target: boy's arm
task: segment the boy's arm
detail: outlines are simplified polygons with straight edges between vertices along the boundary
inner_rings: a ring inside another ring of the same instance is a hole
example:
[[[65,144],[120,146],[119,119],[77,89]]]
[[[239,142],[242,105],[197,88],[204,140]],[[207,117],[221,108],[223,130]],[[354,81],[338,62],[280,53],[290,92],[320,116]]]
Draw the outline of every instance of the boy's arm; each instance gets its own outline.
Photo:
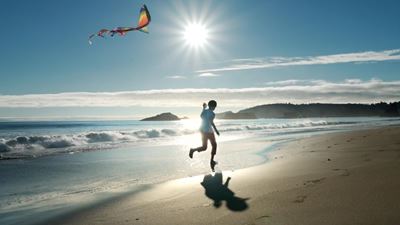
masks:
[[[204,111],[206,110],[207,104],[205,103],[203,103],[203,107],[200,117],[203,118]]]
[[[215,125],[213,121],[211,123],[213,128],[217,134],[217,135],[221,135],[220,134]]]

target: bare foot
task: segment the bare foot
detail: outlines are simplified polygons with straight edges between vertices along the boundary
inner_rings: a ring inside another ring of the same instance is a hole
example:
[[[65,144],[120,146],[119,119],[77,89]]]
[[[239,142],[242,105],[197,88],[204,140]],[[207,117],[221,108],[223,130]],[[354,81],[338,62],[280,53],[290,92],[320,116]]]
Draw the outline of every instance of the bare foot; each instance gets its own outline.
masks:
[[[215,165],[218,163],[215,161],[211,161],[210,164],[212,171],[213,172],[215,172]]]
[[[190,158],[194,158],[193,157],[194,150],[192,149],[190,149],[189,156]]]

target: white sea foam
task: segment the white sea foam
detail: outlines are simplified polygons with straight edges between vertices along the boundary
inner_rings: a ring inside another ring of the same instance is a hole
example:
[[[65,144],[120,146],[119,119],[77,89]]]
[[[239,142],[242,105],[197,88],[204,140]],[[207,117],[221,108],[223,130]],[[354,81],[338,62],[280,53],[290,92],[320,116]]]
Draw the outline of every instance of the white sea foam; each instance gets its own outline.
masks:
[[[229,126],[219,130],[224,131],[244,131],[249,130],[247,131],[267,130],[272,130],[290,128],[304,128],[309,127],[326,126],[343,125],[354,124],[357,122],[330,122],[323,120],[313,121],[309,121],[304,121],[294,122],[282,123],[260,124],[243,125]]]
[[[180,136],[194,133],[197,130],[184,130],[162,129],[147,129],[149,130],[126,131],[97,131],[74,134],[56,135],[40,135],[24,136],[6,137],[0,138],[0,152],[3,158],[38,156],[55,153],[79,151],[85,151],[117,147],[122,144],[136,143],[140,143],[150,139],[156,139],[164,140],[170,137]]]
[[[182,125],[177,123],[166,123],[159,125],[151,124],[146,127],[142,124],[133,124],[139,128],[144,128],[134,130],[126,129],[127,125],[121,126],[113,126],[107,130],[99,130],[98,127],[103,128],[110,125],[105,124],[97,125],[84,130],[72,130],[77,128],[85,127],[84,124],[57,124],[53,126],[50,124],[45,124],[45,132],[38,132],[34,129],[43,128],[43,124],[39,123],[35,123],[28,126],[23,124],[11,125],[7,123],[7,129],[2,130],[10,130],[13,126],[21,130],[21,125],[25,129],[32,129],[27,132],[22,132],[26,135],[21,135],[21,132],[14,132],[0,136],[0,158],[4,159],[26,157],[36,157],[50,154],[83,151],[91,151],[95,150],[117,148],[123,145],[146,143],[151,140],[152,145],[156,142],[161,143],[181,138],[186,135],[190,135],[198,132],[197,127],[182,127]],[[350,126],[359,123],[366,123],[355,119],[316,119],[285,119],[253,120],[235,121],[229,120],[219,121],[217,125],[220,131],[226,137],[230,135],[242,136],[237,133],[250,133],[254,135],[265,132],[293,132],[293,128],[301,133],[301,129],[308,130],[315,128],[321,128],[339,126]],[[62,130],[61,134],[53,135],[52,126]],[[129,124],[129,129],[133,126]]]

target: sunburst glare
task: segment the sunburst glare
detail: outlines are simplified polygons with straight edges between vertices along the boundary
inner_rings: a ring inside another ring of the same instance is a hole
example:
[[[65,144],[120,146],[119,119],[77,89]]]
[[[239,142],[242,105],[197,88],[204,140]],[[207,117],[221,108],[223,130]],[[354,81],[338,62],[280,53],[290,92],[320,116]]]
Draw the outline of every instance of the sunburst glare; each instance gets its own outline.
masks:
[[[209,35],[208,31],[204,25],[203,24],[195,23],[189,23],[185,28],[183,35],[185,42],[192,47],[198,48],[199,47],[203,47],[206,42],[207,42],[209,37],[207,36]]]
[[[218,3],[212,4],[208,1],[201,2],[189,1],[176,1],[171,4],[169,9],[164,11],[168,14],[165,17],[170,20],[171,26],[161,28],[168,38],[168,45],[166,45],[169,56],[165,63],[169,64],[173,62],[180,61],[175,65],[178,69],[187,70],[188,67],[195,70],[201,67],[206,61],[209,62],[227,53],[220,49],[221,43],[228,43],[230,38],[222,35],[225,31],[231,27],[230,22],[226,20],[224,8],[220,7]],[[176,18],[179,14],[179,19]]]

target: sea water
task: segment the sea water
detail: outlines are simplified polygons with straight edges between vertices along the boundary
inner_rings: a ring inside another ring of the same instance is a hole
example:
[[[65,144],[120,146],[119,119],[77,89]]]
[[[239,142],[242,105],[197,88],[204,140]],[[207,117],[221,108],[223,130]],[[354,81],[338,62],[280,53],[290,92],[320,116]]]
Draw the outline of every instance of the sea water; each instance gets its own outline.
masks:
[[[191,176],[209,172],[209,153],[195,155],[194,159],[189,159],[188,154],[189,147],[198,147],[201,143],[198,129],[200,120],[188,120],[160,122],[131,121],[5,121],[0,123],[0,224],[30,224],[87,204],[148,185],[175,178]],[[396,118],[361,117],[359,118],[327,118],[281,119],[233,120],[217,120],[216,124],[222,134],[217,139],[219,147],[217,156],[221,170],[234,170],[259,164],[266,161],[265,150],[279,143],[302,137],[328,132],[359,129],[381,126],[400,124],[400,120]],[[255,141],[265,141],[265,146],[256,148],[231,147],[228,143],[232,142],[243,143]]]

